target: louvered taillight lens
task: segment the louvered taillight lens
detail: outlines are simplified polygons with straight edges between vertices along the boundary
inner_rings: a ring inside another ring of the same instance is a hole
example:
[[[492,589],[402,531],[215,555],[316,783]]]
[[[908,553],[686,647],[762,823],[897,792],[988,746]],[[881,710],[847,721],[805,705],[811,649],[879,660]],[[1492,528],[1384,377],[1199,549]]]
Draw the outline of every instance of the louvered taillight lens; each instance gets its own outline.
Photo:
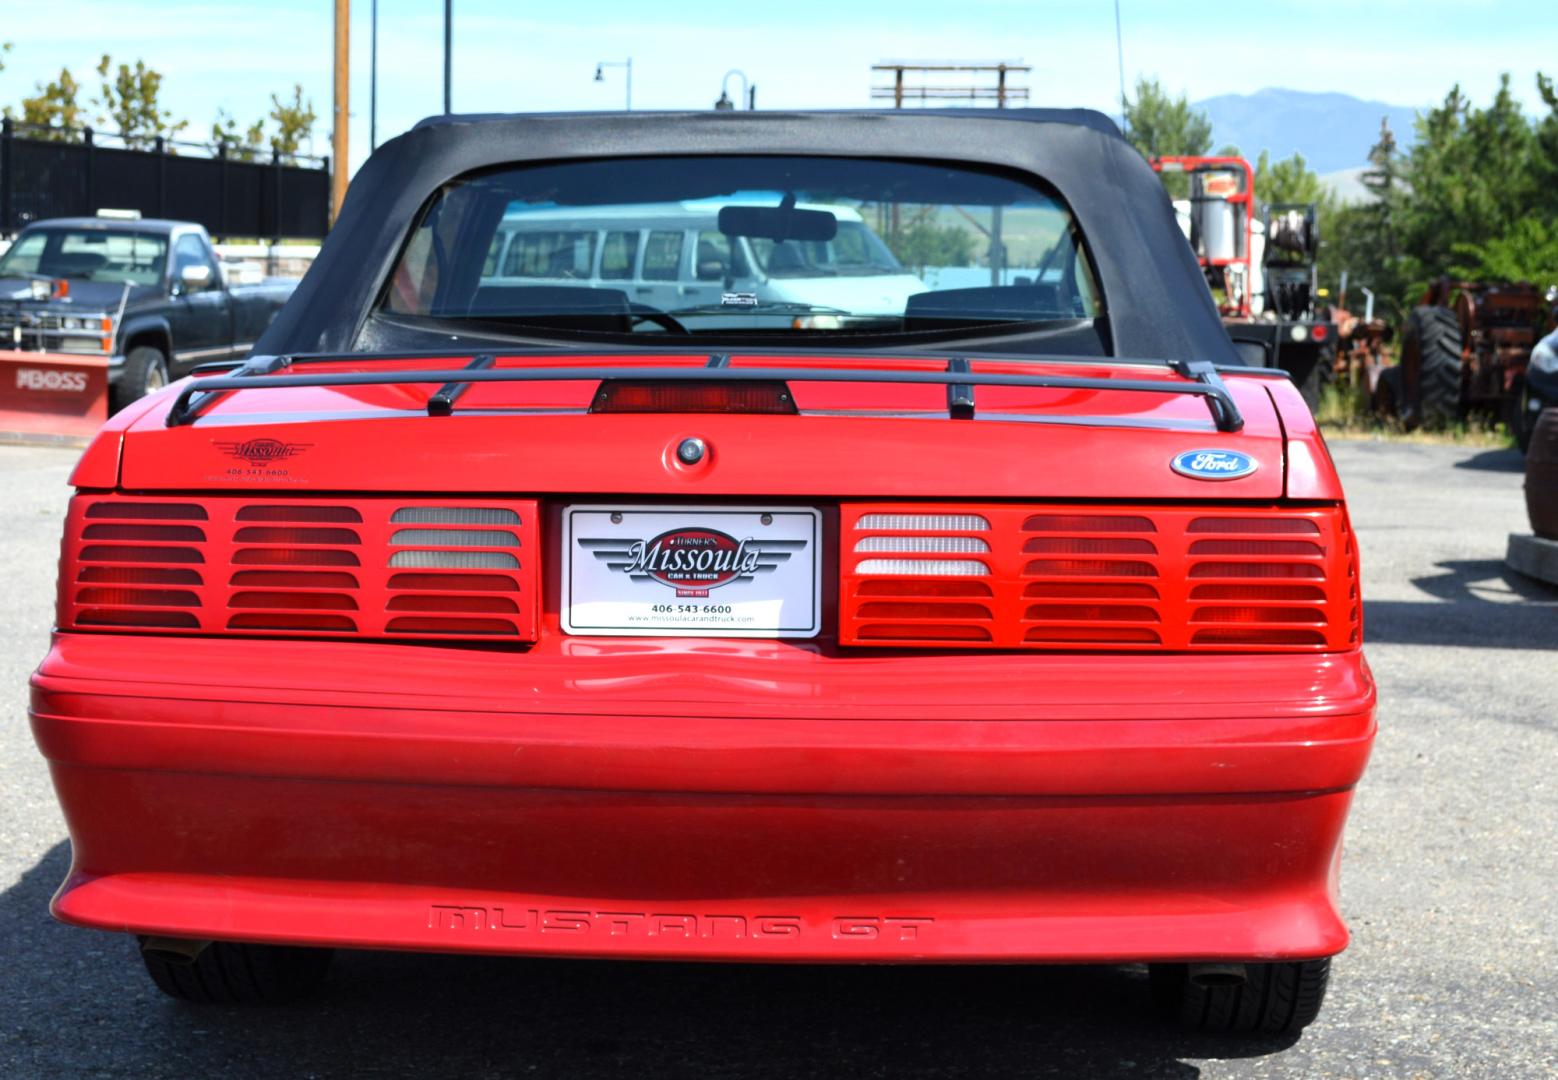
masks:
[[[537,507],[532,500],[408,500],[404,498],[300,499],[158,499],[82,494],[71,502],[62,554],[58,620],[62,629],[400,639],[443,638],[530,642],[536,639],[539,602]]]
[[[1181,507],[1083,508],[1061,506],[848,504],[841,508],[840,642],[847,645],[1029,649],[1220,650],[1340,650],[1359,644],[1356,552],[1344,512],[1340,507],[1225,510]]]

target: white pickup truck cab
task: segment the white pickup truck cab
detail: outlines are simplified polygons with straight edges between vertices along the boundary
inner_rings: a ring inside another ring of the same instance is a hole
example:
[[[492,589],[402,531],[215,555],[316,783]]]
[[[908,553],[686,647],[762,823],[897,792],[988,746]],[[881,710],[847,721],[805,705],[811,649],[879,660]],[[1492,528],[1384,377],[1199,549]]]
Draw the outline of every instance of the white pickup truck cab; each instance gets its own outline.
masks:
[[[739,202],[723,199],[614,207],[553,207],[512,211],[504,217],[489,250],[481,281],[482,286],[584,286],[622,289],[631,301],[672,313],[737,306],[731,297],[748,297],[756,306],[797,305],[796,319],[827,319],[825,311],[807,315],[800,308],[841,309],[855,316],[901,317],[909,296],[928,290],[920,278],[902,266],[854,207],[808,204],[797,208],[830,212],[837,220],[837,234],[828,241],[783,240],[726,236],[718,227],[719,209]]]

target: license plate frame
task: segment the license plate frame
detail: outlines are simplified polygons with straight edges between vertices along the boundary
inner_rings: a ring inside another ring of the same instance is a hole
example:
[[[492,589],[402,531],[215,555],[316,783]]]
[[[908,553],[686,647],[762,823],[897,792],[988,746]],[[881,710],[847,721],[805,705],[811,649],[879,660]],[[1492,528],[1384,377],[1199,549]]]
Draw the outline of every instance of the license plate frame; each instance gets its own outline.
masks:
[[[822,513],[816,507],[630,504],[567,504],[562,510],[560,615],[562,630],[569,635],[604,636],[815,638],[821,631]]]

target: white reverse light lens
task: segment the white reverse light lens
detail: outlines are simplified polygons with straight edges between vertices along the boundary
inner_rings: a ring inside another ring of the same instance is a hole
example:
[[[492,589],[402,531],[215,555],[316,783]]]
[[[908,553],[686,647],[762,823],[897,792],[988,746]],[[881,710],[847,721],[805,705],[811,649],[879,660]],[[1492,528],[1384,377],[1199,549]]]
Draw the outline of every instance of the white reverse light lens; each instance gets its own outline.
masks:
[[[406,550],[393,553],[389,565],[393,568],[432,569],[475,569],[518,568],[519,562],[514,556],[503,552]]]
[[[991,527],[983,516],[968,514],[877,514],[865,514],[856,523],[856,530],[947,531],[987,530]]]
[[[855,552],[954,553],[981,553],[991,550],[986,541],[978,537],[956,536],[875,536],[861,539],[855,546]]]
[[[856,566],[856,573],[860,575],[874,574],[929,577],[950,576],[982,576],[990,574],[988,568],[984,563],[974,560],[883,559],[865,559]]]
[[[461,524],[482,525],[521,524],[518,512],[505,508],[459,507],[409,507],[396,510],[390,519],[394,524]]]
[[[443,547],[494,547],[517,546],[519,541],[514,533],[504,530],[462,529],[435,529],[414,528],[397,530],[391,538],[392,545],[423,545]]]

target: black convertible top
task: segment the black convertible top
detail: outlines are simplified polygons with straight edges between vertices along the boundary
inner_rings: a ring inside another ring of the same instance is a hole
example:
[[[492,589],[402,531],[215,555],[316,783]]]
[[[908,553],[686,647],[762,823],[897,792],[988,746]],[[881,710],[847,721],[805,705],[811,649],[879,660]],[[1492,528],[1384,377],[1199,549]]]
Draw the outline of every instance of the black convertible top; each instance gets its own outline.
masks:
[[[442,117],[427,121],[380,147],[354,178],[340,217],[295,295],[255,347],[258,354],[348,351],[389,276],[418,212],[444,184],[473,171],[496,166],[585,159],[756,153],[883,158],[970,164],[1031,174],[1053,186],[1068,204],[1090,248],[1107,308],[1115,356],[1234,365],[1239,362],[1157,175],[1103,114],[1088,110],[1013,109],[814,112],[575,113]]]

